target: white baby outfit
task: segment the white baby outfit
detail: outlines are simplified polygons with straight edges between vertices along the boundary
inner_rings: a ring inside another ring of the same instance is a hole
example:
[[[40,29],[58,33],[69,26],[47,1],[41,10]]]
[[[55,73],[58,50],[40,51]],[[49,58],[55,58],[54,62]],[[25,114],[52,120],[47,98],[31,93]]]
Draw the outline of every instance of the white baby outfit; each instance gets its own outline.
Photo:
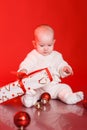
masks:
[[[77,92],[73,93],[71,87],[69,85],[61,83],[61,78],[63,78],[69,75],[61,70],[65,66],[67,66],[71,68],[72,69],[70,65],[63,59],[62,54],[56,51],[53,51],[50,55],[44,56],[39,53],[35,50],[35,49],[31,51],[22,62],[19,67],[19,68],[18,72],[19,71],[23,69],[25,69],[27,70],[27,74],[28,74],[35,71],[46,68],[48,68],[53,79],[50,83],[45,86],[43,86],[39,88],[37,88],[37,86],[34,88],[32,88],[32,84],[31,82],[31,87],[32,89],[28,91],[26,91],[26,93],[22,96],[21,100],[24,106],[29,107],[34,106],[37,101],[40,97],[42,93],[47,92],[51,95],[51,99],[58,99],[67,104],[74,104],[82,100],[83,100],[84,96],[82,91]]]

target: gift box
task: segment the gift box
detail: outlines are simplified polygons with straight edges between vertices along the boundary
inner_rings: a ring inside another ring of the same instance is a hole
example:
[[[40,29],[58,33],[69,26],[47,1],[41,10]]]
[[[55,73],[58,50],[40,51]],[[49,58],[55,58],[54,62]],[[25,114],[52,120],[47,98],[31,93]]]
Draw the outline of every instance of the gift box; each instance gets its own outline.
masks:
[[[52,77],[48,68],[43,69],[39,70],[33,72],[30,74],[26,76],[22,79],[20,81],[18,78],[18,80],[8,84],[0,88],[0,103],[2,103],[9,100],[22,95],[26,93],[26,91],[27,91],[40,88],[45,86],[51,82],[52,81]]]

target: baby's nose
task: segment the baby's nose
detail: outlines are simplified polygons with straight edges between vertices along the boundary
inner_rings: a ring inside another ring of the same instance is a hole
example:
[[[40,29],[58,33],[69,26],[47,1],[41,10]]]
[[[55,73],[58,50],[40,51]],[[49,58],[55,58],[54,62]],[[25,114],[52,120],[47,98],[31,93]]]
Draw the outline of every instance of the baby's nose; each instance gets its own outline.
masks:
[[[48,50],[48,47],[46,46],[45,45],[44,50]]]

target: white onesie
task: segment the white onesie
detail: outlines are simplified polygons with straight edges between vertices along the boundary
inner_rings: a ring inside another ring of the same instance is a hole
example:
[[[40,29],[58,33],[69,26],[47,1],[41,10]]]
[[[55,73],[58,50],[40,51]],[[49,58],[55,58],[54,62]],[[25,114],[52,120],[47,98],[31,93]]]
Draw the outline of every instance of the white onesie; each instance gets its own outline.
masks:
[[[25,69],[27,70],[27,74],[28,74],[37,70],[39,70],[45,68],[49,68],[51,74],[53,78],[53,81],[48,84],[48,85],[41,88],[41,87],[37,89],[33,89],[29,91],[27,91],[25,95],[22,96],[22,104],[23,102],[24,106],[29,107],[33,106],[37,101],[40,97],[40,96],[43,92],[47,92],[51,95],[51,99],[59,99],[67,104],[74,104],[82,100],[83,100],[83,92],[80,91],[78,92],[73,93],[71,87],[69,85],[61,83],[61,78],[63,78],[69,75],[61,70],[65,66],[67,66],[71,68],[72,69],[70,65],[63,59],[62,54],[56,51],[53,51],[50,55],[44,56],[39,53],[34,49],[35,50],[33,50],[29,53],[28,54],[22,62],[19,67],[19,68],[18,72],[19,71],[23,69]]]

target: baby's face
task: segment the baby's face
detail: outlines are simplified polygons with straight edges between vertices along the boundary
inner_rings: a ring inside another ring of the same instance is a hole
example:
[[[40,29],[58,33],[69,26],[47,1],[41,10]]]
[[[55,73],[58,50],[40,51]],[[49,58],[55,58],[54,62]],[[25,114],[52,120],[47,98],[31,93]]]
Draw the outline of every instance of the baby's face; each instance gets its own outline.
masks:
[[[38,52],[44,56],[48,56],[47,55],[51,54],[52,50],[53,52],[54,46],[55,41],[52,36],[46,35],[40,35],[35,41],[35,47]]]

